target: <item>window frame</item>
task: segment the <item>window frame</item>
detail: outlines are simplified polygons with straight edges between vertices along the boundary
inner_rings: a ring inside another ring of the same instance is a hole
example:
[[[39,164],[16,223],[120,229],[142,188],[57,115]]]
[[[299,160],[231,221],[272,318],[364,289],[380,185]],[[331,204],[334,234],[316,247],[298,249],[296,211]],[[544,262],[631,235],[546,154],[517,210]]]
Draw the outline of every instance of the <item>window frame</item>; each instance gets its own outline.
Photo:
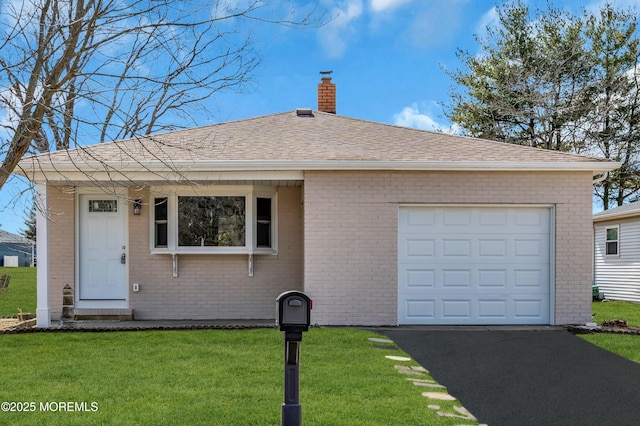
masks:
[[[605,239],[604,237],[605,245],[605,257],[620,257],[620,228],[618,224],[613,226],[609,226],[605,227]],[[609,243],[615,243],[616,251],[615,253],[609,253]],[[609,239],[609,231],[614,229],[616,230],[616,239]]]
[[[268,254],[277,255],[277,187],[261,187],[245,185],[239,186],[179,187],[152,187],[150,191],[149,249],[151,254]],[[245,246],[178,246],[178,197],[190,197],[188,196],[245,197]],[[257,198],[271,198],[271,247],[257,247]],[[167,198],[167,246],[156,247],[156,234],[155,203],[156,198]]]

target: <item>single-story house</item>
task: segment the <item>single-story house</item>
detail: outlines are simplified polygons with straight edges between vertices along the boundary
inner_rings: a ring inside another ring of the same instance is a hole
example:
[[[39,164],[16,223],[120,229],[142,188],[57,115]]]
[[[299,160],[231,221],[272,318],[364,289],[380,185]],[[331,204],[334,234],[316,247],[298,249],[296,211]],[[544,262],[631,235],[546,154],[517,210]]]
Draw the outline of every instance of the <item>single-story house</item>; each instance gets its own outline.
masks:
[[[606,210],[593,215],[594,241],[593,285],[598,286],[600,292],[606,299],[636,302],[640,303],[640,202],[634,202],[629,204]]]
[[[45,327],[61,315],[63,287],[68,284],[74,291],[76,315],[130,315],[137,319],[274,319],[276,297],[285,290],[302,290],[313,299],[312,323],[322,325],[482,324],[578,324],[591,320],[592,177],[614,169],[619,164],[594,158],[372,122],[335,115],[335,86],[328,77],[319,86],[319,110],[304,108],[270,115],[39,155],[21,160],[19,171],[35,183],[48,215],[38,217],[38,326]]]
[[[14,234],[0,229],[0,266],[33,266],[35,243],[32,241],[19,235]]]

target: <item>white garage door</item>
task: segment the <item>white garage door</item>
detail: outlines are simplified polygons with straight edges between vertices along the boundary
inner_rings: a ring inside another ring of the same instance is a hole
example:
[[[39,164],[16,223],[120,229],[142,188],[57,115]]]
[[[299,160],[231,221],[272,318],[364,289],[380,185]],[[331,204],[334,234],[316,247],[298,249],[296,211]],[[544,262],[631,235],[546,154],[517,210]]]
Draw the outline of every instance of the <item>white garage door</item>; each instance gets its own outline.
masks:
[[[406,206],[399,210],[398,263],[398,324],[550,324],[550,209],[534,207],[446,207]]]

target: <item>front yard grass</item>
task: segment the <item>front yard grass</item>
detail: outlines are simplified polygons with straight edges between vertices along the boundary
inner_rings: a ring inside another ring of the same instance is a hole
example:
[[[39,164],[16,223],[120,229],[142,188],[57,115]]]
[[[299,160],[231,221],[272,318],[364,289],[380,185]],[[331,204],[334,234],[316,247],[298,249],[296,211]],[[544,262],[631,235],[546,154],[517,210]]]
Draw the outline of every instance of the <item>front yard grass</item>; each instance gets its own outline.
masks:
[[[606,302],[592,302],[592,311],[595,315],[593,320],[599,324],[606,320],[621,319],[626,320],[629,326],[640,326],[640,304],[628,302],[612,301]]]
[[[5,273],[12,276],[9,286],[8,292],[0,293],[0,317],[16,317],[20,309],[25,313],[31,313],[35,315],[36,311],[36,268],[26,267],[10,268],[0,267],[0,274]]]
[[[203,330],[83,333],[79,332],[12,334],[0,335],[0,401],[35,402],[35,412],[0,412],[0,424],[79,425],[174,425],[279,425],[283,391],[283,336],[275,329],[252,330]],[[418,366],[414,361],[407,362],[387,360],[384,355],[405,355],[401,350],[379,349],[367,338],[380,336],[370,331],[350,328],[312,328],[304,337],[301,346],[300,377],[300,397],[304,425],[437,425],[476,424],[468,420],[440,417],[427,405],[435,403],[420,395],[431,388],[417,387],[395,368],[397,364]],[[40,405],[48,402],[67,402],[84,403],[88,412],[45,411]],[[443,411],[454,412],[452,402],[436,401]]]
[[[607,333],[597,333],[593,334],[581,334],[580,337],[593,344],[611,352],[613,352],[633,361],[640,363],[640,336],[636,335],[613,334]],[[640,326],[640,304],[624,302],[609,301],[611,302],[593,302],[592,307],[592,312],[595,313],[594,320],[600,326],[603,321],[616,319],[625,320],[629,326]]]

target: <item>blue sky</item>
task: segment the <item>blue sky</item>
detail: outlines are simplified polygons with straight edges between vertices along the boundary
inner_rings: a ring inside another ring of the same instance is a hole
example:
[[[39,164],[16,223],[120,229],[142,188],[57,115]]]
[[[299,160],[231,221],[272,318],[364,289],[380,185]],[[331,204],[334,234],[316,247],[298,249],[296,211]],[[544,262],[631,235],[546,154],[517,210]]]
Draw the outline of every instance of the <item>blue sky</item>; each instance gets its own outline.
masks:
[[[337,113],[344,116],[429,130],[451,131],[451,125],[443,115],[442,105],[449,102],[452,83],[444,70],[453,70],[461,66],[455,54],[458,48],[474,53],[479,51],[473,34],[482,34],[485,27],[496,19],[494,0],[320,0],[320,5],[334,18],[321,28],[298,30],[275,26],[256,28],[256,48],[264,60],[256,71],[254,83],[246,94],[231,94],[219,96],[211,107],[216,116],[215,123],[293,110],[298,107],[317,108],[317,85],[320,81],[320,71],[333,70],[332,80],[337,86]],[[17,233],[24,227],[25,211],[30,205],[29,194],[12,203],[21,188],[13,182],[0,191],[0,223],[5,231]],[[552,4],[575,12],[583,5],[597,10],[605,0],[580,1],[552,0]],[[640,11],[640,0],[615,0],[614,4],[619,8],[635,7]],[[545,6],[546,0],[527,0],[530,6]],[[310,1],[296,0],[302,11]],[[232,3],[244,0],[225,0]]]
[[[337,113],[346,116],[430,130],[450,130],[451,124],[444,116],[441,106],[449,101],[452,82],[444,70],[453,70],[461,66],[455,51],[461,49],[474,53],[479,51],[473,34],[483,34],[485,27],[496,20],[495,0],[321,0],[321,5],[335,18],[322,28],[305,31],[274,29],[258,47],[264,56],[264,61],[257,73],[253,94],[220,98],[218,107],[221,121],[238,119],[307,107],[317,108],[317,85],[320,81],[320,71],[332,70],[333,81],[337,86]],[[550,0],[553,5],[576,12],[582,7],[598,10],[605,1]],[[623,9],[640,6],[640,0],[613,0],[616,6]],[[532,9],[537,5],[544,8],[548,0],[524,0]]]

